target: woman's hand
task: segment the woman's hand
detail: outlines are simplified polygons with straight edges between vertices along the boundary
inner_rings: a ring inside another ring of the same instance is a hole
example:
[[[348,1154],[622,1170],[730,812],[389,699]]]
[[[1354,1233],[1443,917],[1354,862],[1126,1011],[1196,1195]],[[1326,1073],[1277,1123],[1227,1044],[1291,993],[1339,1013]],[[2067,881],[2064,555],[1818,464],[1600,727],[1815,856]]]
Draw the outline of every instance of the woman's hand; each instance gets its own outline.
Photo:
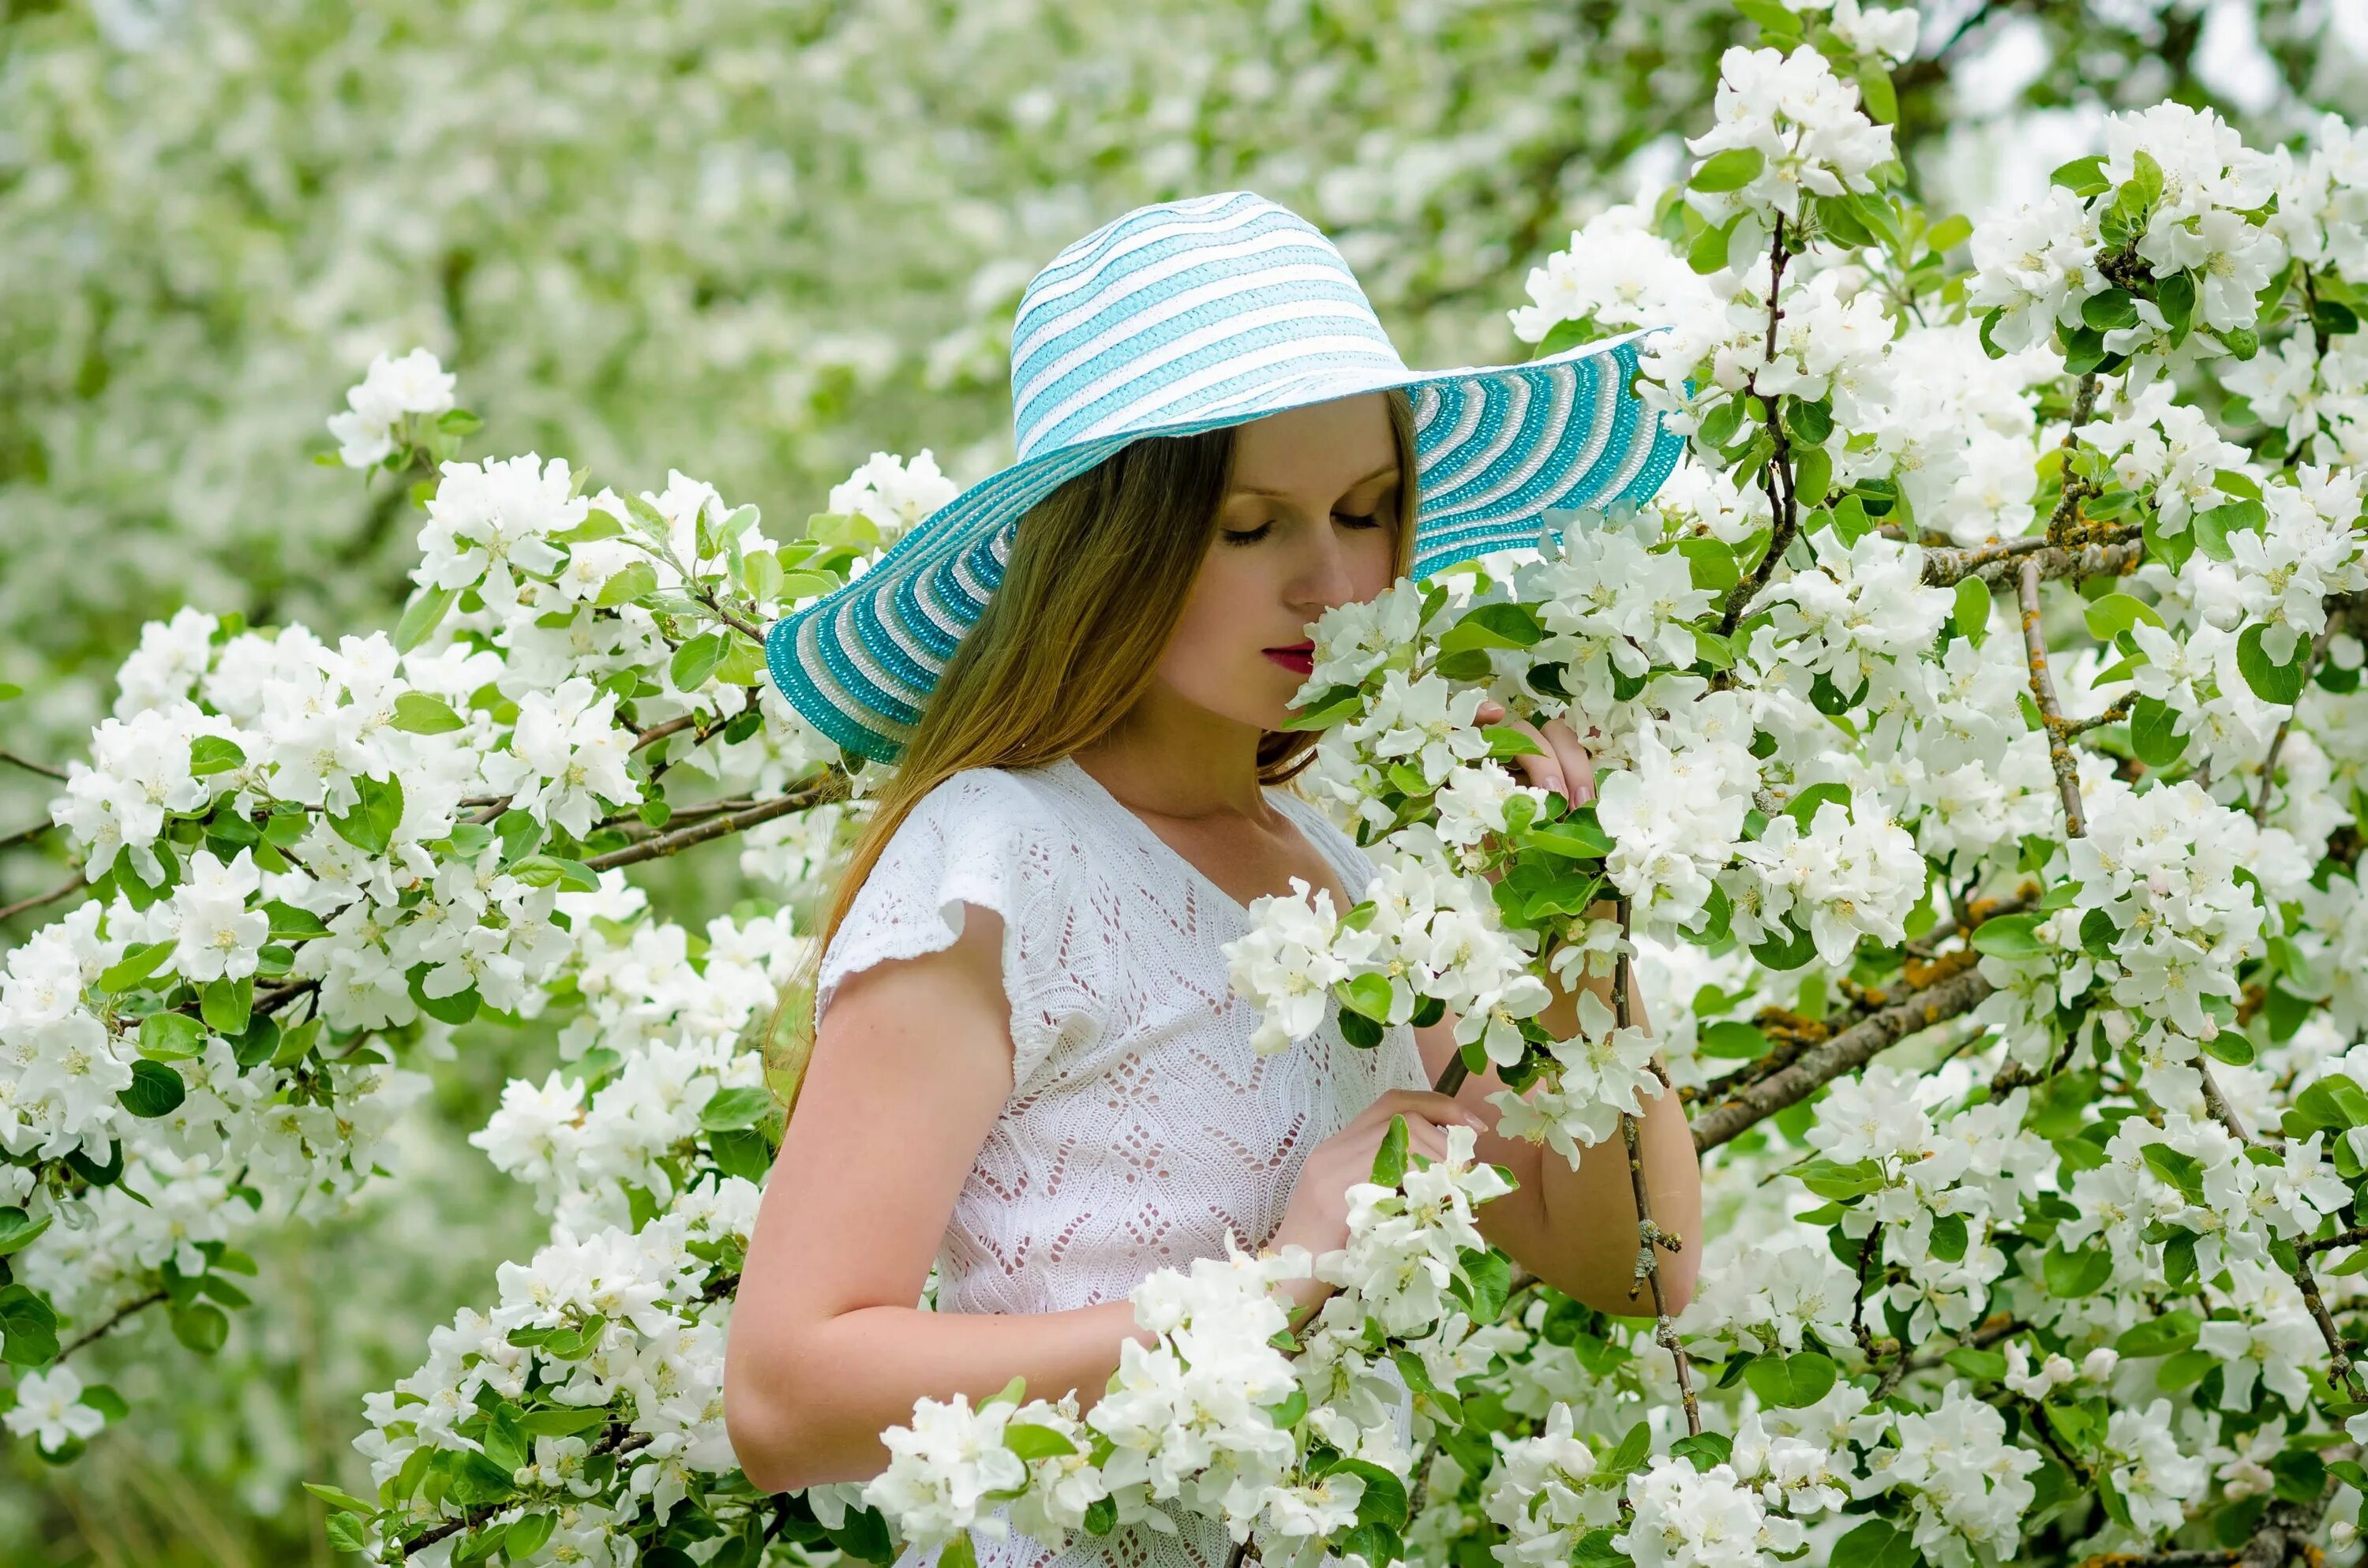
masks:
[[[1483,1115],[1442,1094],[1400,1089],[1385,1092],[1343,1129],[1311,1150],[1270,1245],[1277,1250],[1295,1243],[1316,1255],[1344,1247],[1348,1238],[1349,1187],[1371,1180],[1375,1155],[1394,1117],[1406,1118],[1409,1153],[1436,1162],[1447,1158],[1446,1128],[1459,1124],[1485,1132],[1491,1126]],[[1319,1280],[1286,1280],[1283,1287],[1304,1309],[1315,1307],[1332,1289]]]
[[[1541,748],[1541,753],[1516,756],[1508,760],[1524,782],[1559,793],[1574,807],[1591,803],[1596,796],[1592,757],[1582,740],[1560,716],[1548,721],[1543,727],[1509,718],[1505,706],[1491,699],[1479,705],[1474,717],[1483,725],[1509,727],[1531,737]]]

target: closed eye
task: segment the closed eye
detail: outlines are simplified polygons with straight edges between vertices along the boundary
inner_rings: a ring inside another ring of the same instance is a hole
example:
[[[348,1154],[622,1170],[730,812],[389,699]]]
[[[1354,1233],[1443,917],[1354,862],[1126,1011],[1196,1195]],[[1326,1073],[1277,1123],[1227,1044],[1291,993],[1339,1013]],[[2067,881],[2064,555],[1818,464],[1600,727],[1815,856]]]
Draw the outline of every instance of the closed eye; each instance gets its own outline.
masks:
[[[1269,536],[1275,524],[1269,519],[1250,529],[1220,529],[1222,539],[1227,543],[1246,546],[1258,542]],[[1360,529],[1382,526],[1383,520],[1380,512],[1362,514],[1338,512],[1333,514],[1336,520],[1349,528]]]

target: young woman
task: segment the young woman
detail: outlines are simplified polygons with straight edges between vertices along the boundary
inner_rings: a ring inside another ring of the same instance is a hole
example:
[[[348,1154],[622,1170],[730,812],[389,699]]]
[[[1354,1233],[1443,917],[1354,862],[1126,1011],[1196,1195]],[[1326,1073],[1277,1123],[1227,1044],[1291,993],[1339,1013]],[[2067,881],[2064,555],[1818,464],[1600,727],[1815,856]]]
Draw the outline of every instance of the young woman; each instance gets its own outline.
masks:
[[[758,1218],[734,1310],[726,1361],[726,1423],[746,1474],[772,1490],[870,1478],[888,1462],[878,1434],[908,1420],[917,1396],[984,1398],[1019,1374],[1032,1395],[1095,1400],[1136,1329],[1126,1292],[1154,1268],[1224,1253],[1228,1232],[1252,1248],[1342,1245],[1348,1187],[1365,1177],[1391,1117],[1406,1117],[1414,1150],[1440,1158],[1449,1125],[1478,1129],[1480,1156],[1511,1168],[1519,1189],[1481,1210],[1483,1233],[1548,1283],[1604,1310],[1630,1313],[1636,1214],[1623,1150],[1606,1145],[1577,1168],[1494,1131],[1493,1075],[1470,1078],[1452,1099],[1427,1088],[1452,1055],[1452,1017],[1356,1051],[1333,1026],[1276,1057],[1251,1052],[1256,1009],[1230,995],[1222,946],[1245,929],[1247,903],[1302,879],[1345,908],[1361,896],[1371,864],[1346,835],[1280,783],[1304,763],[1308,736],[1281,731],[1311,664],[1307,625],[1332,607],[1375,597],[1418,561],[1452,494],[1418,494],[1417,473],[1477,474],[1449,442],[1594,497],[1650,488],[1661,437],[1643,432],[1647,456],[1501,437],[1444,407],[1442,387],[1570,370],[1571,361],[1426,376],[1342,359],[1337,322],[1282,329],[1306,353],[1242,369],[1309,256],[1347,279],[1337,251],[1304,221],[1244,192],[1139,210],[1062,252],[1024,296],[1013,349],[1021,462],[951,504],[818,614],[779,626],[768,647],[791,701],[859,751],[901,725],[897,763],[823,927],[812,1058]],[[1231,304],[1234,383],[1162,357],[1148,275]],[[1699,1176],[1681,1109],[1666,1096],[1644,1118],[1643,1143],[1655,1216],[1691,1241],[1700,1227]],[[1073,1542],[1063,1562],[1223,1562],[1223,1527],[1181,1516],[1174,1536],[1136,1529]],[[1590,799],[1592,767],[1577,734],[1556,720],[1518,765],[1531,783]],[[887,685],[966,598],[973,611],[904,718]],[[1137,371],[1099,377],[1117,412],[1079,403],[1070,331]],[[1001,491],[1005,519],[960,534],[966,503],[1035,465],[1037,493]],[[1233,399],[1216,414],[1176,411],[1156,366]],[[1663,1265],[1673,1311],[1691,1293],[1696,1249]],[[1535,534],[1535,493],[1479,521]],[[871,630],[901,606],[911,616],[895,637],[829,641],[834,626]],[[1351,278],[1324,295],[1335,318],[1372,319]],[[1076,404],[1085,415],[1057,445],[1030,421]],[[1051,1555],[1019,1537],[982,1556],[1026,1564]],[[1617,416],[1571,388],[1565,423]],[[1574,1033],[1575,1000],[1563,996],[1543,1021]],[[1297,1304],[1312,1311],[1327,1288],[1300,1281]],[[916,1307],[933,1260],[938,1310]]]

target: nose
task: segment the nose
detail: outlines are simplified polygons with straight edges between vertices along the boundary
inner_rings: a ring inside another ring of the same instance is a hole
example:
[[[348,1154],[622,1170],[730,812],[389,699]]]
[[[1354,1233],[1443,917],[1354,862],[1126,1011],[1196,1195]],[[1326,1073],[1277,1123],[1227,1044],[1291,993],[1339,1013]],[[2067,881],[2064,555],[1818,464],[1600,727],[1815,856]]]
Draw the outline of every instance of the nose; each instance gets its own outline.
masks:
[[[1289,585],[1289,602],[1293,609],[1309,611],[1309,619],[1349,601],[1355,595],[1355,584],[1345,542],[1337,528],[1327,527],[1311,530],[1306,553]]]

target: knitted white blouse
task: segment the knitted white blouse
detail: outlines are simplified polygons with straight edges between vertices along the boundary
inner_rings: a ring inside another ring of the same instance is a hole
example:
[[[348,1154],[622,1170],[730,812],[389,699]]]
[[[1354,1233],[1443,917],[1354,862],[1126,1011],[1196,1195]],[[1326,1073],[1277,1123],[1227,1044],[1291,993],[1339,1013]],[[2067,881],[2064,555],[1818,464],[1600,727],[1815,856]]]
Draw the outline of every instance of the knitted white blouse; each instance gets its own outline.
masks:
[[[1374,1050],[1349,1047],[1331,1017],[1314,1038],[1264,1059],[1249,1048],[1258,1011],[1231,993],[1222,946],[1247,929],[1247,912],[1070,759],[1035,769],[966,769],[933,789],[897,828],[829,945],[818,971],[817,1018],[844,977],[876,962],[944,949],[959,937],[965,903],[994,910],[1003,919],[1002,967],[1014,1052],[1012,1090],[959,1194],[937,1258],[939,1311],[1036,1314],[1121,1299],[1152,1270],[1224,1256],[1229,1230],[1253,1251],[1272,1238],[1308,1153],[1391,1087],[1423,1088],[1427,1081],[1410,1028],[1390,1028]],[[1220,1523],[1178,1512],[1176,1536],[1135,1527],[1101,1538],[1080,1534],[1057,1556],[1025,1536],[977,1543],[982,1568],[1205,1567],[1224,1562],[1230,1547]],[[1372,874],[1367,857],[1313,805],[1283,789],[1266,797],[1298,826],[1354,900]]]

